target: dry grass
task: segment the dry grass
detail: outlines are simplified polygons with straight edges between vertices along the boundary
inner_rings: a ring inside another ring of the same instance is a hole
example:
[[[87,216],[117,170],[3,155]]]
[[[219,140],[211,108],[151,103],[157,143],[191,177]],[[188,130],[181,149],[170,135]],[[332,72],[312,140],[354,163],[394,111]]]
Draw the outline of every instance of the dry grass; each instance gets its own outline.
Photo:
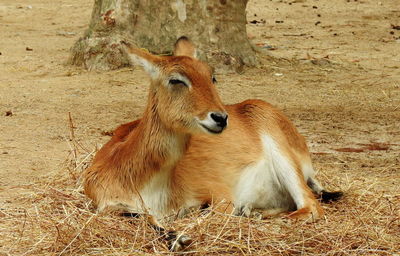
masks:
[[[400,196],[371,191],[372,183],[366,188],[363,182],[352,181],[348,183],[348,190],[344,199],[331,205],[324,205],[326,213],[325,218],[315,223],[292,222],[279,218],[264,220],[249,219],[210,211],[206,213],[195,212],[184,219],[178,219],[167,224],[167,227],[183,231],[193,238],[195,242],[182,254],[197,255],[301,255],[396,255],[400,249],[400,221],[399,217],[400,203]],[[88,200],[82,192],[80,175],[90,162],[95,152],[90,152],[77,141],[73,132],[74,127],[70,118],[70,154],[62,171],[54,177],[23,187],[30,192],[13,199],[13,202],[24,207],[0,210],[1,231],[0,242],[0,255],[127,255],[170,254],[165,243],[146,223],[143,219],[131,219],[120,217],[115,211],[96,215]],[[330,180],[334,183],[340,181]]]
[[[279,47],[270,54],[288,59],[266,57],[266,69],[249,70],[241,76],[231,74],[218,77],[221,82],[218,86],[222,98],[230,103],[237,102],[250,97],[268,100],[284,109],[308,138],[319,173],[318,177],[324,185],[344,190],[346,196],[339,202],[324,206],[326,214],[324,219],[312,224],[292,223],[279,218],[262,221],[219,214],[212,212],[206,214],[194,213],[187,218],[173,221],[167,225],[184,231],[193,238],[194,244],[183,254],[202,255],[293,255],[399,255],[400,247],[400,146],[392,145],[387,151],[367,150],[360,143],[399,143],[399,79],[397,51],[399,34],[390,27],[398,21],[396,1],[321,1],[312,1],[319,9],[313,9],[310,1],[252,1],[248,8],[248,19],[269,19],[266,26],[248,25],[249,32],[255,36],[255,42]],[[0,93],[2,111],[12,111],[13,115],[0,120],[2,152],[4,145],[9,154],[0,159],[2,181],[15,178],[18,182],[0,184],[1,191],[13,190],[21,192],[0,205],[0,255],[122,255],[169,254],[165,244],[143,220],[122,218],[113,212],[95,215],[88,199],[82,193],[80,175],[93,157],[94,150],[78,143],[72,131],[70,137],[70,155],[61,169],[38,181],[26,181],[55,168],[51,167],[63,159],[64,145],[54,138],[64,133],[63,120],[59,115],[72,109],[79,109],[81,124],[85,124],[83,135],[90,144],[98,137],[96,128],[108,129],[129,117],[138,115],[145,99],[142,73],[128,71],[89,73],[63,67],[67,51],[87,27],[92,5],[91,1],[50,0],[27,1],[22,5],[32,4],[32,9],[19,8],[14,1],[4,0],[1,7],[2,37],[0,43],[2,55],[1,76],[3,89]],[[75,38],[56,35],[61,31],[72,31],[77,34]],[[358,153],[335,151],[344,147],[363,151]],[[274,24],[281,16],[286,18],[284,24]],[[42,151],[37,148],[47,148],[52,143],[60,145]],[[298,32],[308,36],[284,36]],[[329,62],[319,61],[329,54]],[[32,47],[33,51],[25,51],[25,46]],[[317,20],[323,23],[318,26],[314,25]],[[27,184],[12,188],[13,184]],[[52,149],[55,154],[48,157]]]

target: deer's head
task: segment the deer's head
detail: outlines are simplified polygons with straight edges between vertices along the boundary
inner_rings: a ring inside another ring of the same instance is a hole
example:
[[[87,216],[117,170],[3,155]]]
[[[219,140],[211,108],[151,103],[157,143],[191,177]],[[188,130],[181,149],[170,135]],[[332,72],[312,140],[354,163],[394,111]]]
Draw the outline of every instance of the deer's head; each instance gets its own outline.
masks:
[[[141,65],[150,76],[151,80],[152,105],[154,109],[163,123],[168,127],[172,129],[191,134],[198,133],[221,133],[227,125],[228,116],[218,95],[215,85],[215,80],[212,73],[212,70],[207,64],[196,59],[196,50],[193,44],[185,37],[181,37],[175,44],[174,52],[174,56],[157,56],[133,47],[127,46],[126,51],[131,61],[135,64]]]

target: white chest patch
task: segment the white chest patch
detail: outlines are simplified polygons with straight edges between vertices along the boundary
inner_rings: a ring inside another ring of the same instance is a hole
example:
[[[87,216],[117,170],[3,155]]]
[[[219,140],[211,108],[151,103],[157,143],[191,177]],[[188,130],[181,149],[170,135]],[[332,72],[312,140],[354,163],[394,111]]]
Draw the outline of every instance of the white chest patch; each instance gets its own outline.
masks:
[[[170,197],[170,175],[171,169],[169,168],[166,170],[161,170],[152,177],[143,188],[139,191],[141,198],[136,199],[138,208],[143,210],[141,212],[147,212],[152,215],[158,218],[162,217],[167,213]],[[143,204],[144,202],[145,210]]]

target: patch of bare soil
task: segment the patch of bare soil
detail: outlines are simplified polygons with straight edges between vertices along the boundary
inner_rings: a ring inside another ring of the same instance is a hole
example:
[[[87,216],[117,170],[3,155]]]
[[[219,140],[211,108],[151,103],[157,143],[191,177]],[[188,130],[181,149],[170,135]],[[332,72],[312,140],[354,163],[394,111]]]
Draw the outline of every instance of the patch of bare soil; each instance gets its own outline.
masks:
[[[259,255],[397,255],[400,250],[400,41],[400,6],[397,1],[347,0],[336,1],[320,0],[299,0],[277,1],[252,0],[247,8],[249,39],[264,53],[260,67],[246,70],[244,74],[224,73],[217,74],[219,92],[226,103],[234,103],[249,98],[263,99],[281,108],[295,123],[307,138],[319,178],[326,187],[333,190],[339,189],[345,192],[345,198],[336,204],[324,205],[326,214],[324,219],[313,224],[290,223],[278,218],[261,221],[218,214],[212,211],[204,215],[197,213],[169,224],[189,234],[196,242],[187,250],[194,255],[234,254]],[[107,72],[91,72],[65,65],[71,47],[88,25],[92,2],[80,0],[29,0],[21,2],[1,0],[0,8],[0,255],[124,255],[169,254],[166,246],[142,220],[125,220],[112,213],[96,216],[82,193],[80,173],[88,164],[97,148],[109,139],[108,133],[118,125],[139,118],[145,103],[148,79],[142,70],[125,69]]]

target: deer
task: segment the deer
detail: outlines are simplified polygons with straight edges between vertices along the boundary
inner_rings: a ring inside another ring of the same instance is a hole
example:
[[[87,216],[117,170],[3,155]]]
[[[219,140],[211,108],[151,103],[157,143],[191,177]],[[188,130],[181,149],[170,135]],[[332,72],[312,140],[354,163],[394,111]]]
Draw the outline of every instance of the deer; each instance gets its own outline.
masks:
[[[180,251],[192,242],[190,237],[174,230],[166,231],[161,223],[163,218],[175,212],[184,214],[191,209],[198,209],[205,205],[225,201],[231,203],[233,214],[240,216],[264,218],[281,215],[291,219],[313,221],[323,216],[323,211],[318,198],[325,202],[336,200],[342,196],[342,191],[329,192],[317,181],[306,142],[289,119],[279,110],[265,101],[253,99],[231,105],[224,105],[217,92],[216,83],[212,68],[197,58],[196,47],[187,37],[181,37],[175,42],[173,56],[158,56],[134,47],[130,44],[122,41],[126,54],[131,62],[144,68],[150,77],[150,84],[147,103],[141,119],[122,125],[116,129],[112,138],[97,152],[91,165],[84,173],[84,191],[100,212],[107,208],[114,208],[133,215],[139,214],[147,217],[148,223],[167,238],[171,251]]]

